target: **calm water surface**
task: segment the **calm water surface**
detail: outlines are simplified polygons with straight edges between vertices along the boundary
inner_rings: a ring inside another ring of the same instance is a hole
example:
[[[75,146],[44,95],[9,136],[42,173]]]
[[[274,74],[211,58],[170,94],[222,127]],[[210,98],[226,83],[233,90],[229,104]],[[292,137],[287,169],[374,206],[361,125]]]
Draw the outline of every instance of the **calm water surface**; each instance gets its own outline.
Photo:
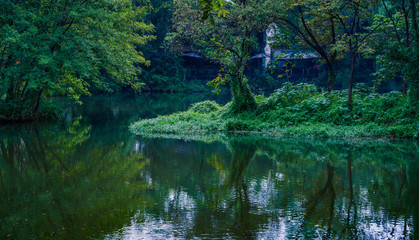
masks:
[[[86,99],[83,106],[67,106],[63,120],[53,123],[0,126],[0,239],[419,239],[419,148],[416,142],[361,141],[305,139],[275,139],[258,136],[196,136],[187,140],[178,139],[146,138],[132,135],[128,130],[128,124],[135,120],[187,109],[191,103],[211,97],[196,95],[145,95],[135,96],[127,94],[118,96],[102,96]]]

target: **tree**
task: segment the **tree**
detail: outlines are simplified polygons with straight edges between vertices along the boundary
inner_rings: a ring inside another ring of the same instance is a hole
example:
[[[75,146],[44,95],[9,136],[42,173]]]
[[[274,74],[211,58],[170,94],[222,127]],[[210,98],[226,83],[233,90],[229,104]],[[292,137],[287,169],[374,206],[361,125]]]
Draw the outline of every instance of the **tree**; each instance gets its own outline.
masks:
[[[402,91],[405,96],[410,84],[410,93],[411,107],[417,112],[419,95],[418,64],[418,57],[419,53],[418,46],[418,41],[417,6],[416,1],[398,0],[381,0],[381,9],[380,13],[375,15],[374,20],[374,26],[378,28],[371,40],[371,45],[376,54],[376,57],[379,68],[376,73],[376,77],[379,82],[385,80],[397,78],[399,76],[403,79],[403,84]]]
[[[419,33],[417,9],[418,8],[417,3],[413,0],[409,0],[410,15],[413,27],[415,41],[408,69],[409,69],[409,76],[411,76],[411,88],[410,99],[412,104],[413,110],[417,116],[419,113],[419,66]]]
[[[348,54],[350,58],[350,73],[348,91],[348,100],[349,104],[352,104],[352,93],[355,69],[355,64],[358,57],[361,53],[370,51],[367,49],[369,48],[367,40],[369,39],[374,32],[380,25],[370,28],[368,27],[371,23],[372,8],[376,3],[376,1],[366,0],[351,0],[346,2],[337,8],[330,14],[335,18],[339,25],[343,35],[334,47],[336,51],[340,51],[344,54]]]
[[[402,91],[404,95],[407,93],[407,82],[408,78],[406,68],[407,64],[410,60],[410,54],[414,41],[411,23],[409,20],[409,8],[408,3],[404,0],[389,1],[381,0],[381,15],[380,13],[375,16],[374,26],[378,27],[377,31],[374,35],[374,37],[371,42],[373,49],[379,54],[376,56],[379,69],[376,74],[377,80],[379,81],[396,78],[400,73],[403,80],[403,84]]]
[[[80,96],[89,94],[89,86],[93,85],[110,92],[112,83],[131,85],[134,89],[139,89],[142,84],[135,80],[140,68],[136,65],[148,63],[136,47],[144,44],[151,38],[148,34],[152,29],[152,24],[144,24],[145,7],[134,7],[131,0],[111,1],[100,0],[96,1],[78,0],[54,0],[48,1],[27,0],[23,1],[0,1],[0,97],[3,117],[12,120],[23,120],[36,118],[42,99],[57,94],[70,96],[78,102]]]
[[[139,78],[144,83],[147,90],[158,91],[183,90],[185,81],[185,70],[182,65],[182,58],[165,49],[165,37],[171,29],[172,25],[171,21],[174,9],[173,0],[149,0],[150,6],[146,19],[146,22],[152,24],[155,28],[155,39],[142,47],[141,50],[146,58],[150,61],[150,64],[145,68],[143,73]]]
[[[343,2],[335,0],[324,0],[320,1],[316,0],[286,0],[284,1],[268,1],[266,8],[270,8],[273,13],[272,21],[278,24],[278,27],[283,28],[288,32],[293,34],[299,45],[306,48],[310,48],[316,51],[328,68],[328,91],[331,92],[336,78],[335,69],[334,69],[336,61],[341,57],[334,47],[342,35],[337,26],[337,18],[333,15]],[[283,36],[288,38],[291,36]]]
[[[218,77],[209,83],[217,88],[227,80],[230,82],[233,99],[230,111],[236,113],[256,108],[256,103],[247,83],[245,75],[252,49],[256,46],[257,33],[262,32],[267,25],[267,15],[260,0],[238,0],[225,2],[221,1],[213,1],[222,5],[214,5],[209,2],[204,0],[202,6],[198,0],[191,1],[183,0],[178,0],[174,3],[176,7],[173,18],[173,23],[174,33],[168,35],[167,40],[171,42],[172,49],[177,52],[181,52],[189,50],[197,51],[206,57],[220,64],[222,68]],[[210,21],[205,21],[206,18],[210,18]],[[206,2],[211,5],[205,5]]]

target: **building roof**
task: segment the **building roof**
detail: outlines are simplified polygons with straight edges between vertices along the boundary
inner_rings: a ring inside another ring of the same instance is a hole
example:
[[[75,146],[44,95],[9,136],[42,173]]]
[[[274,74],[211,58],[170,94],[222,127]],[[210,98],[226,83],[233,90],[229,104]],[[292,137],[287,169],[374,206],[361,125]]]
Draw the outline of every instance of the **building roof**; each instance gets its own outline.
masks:
[[[299,51],[281,50],[275,50],[274,53],[274,57],[278,59],[290,60],[303,59],[309,59],[318,58],[318,57],[315,53],[307,51]]]
[[[251,57],[251,59],[260,58],[269,58],[269,56],[264,53],[260,53],[258,54],[254,55],[256,56]]]
[[[191,53],[184,54],[183,56],[188,57],[199,58],[203,58],[203,57],[195,53],[191,52]]]

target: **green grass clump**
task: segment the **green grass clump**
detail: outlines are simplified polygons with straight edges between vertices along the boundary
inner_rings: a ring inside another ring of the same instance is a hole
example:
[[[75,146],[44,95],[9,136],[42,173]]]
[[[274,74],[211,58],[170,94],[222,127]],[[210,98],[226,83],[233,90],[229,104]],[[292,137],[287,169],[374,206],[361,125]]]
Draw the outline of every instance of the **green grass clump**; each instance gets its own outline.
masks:
[[[219,110],[221,106],[214,101],[202,101],[204,102],[194,103],[190,109],[190,111],[197,113],[208,113],[215,112]]]
[[[351,138],[419,138],[419,122],[409,107],[408,98],[397,92],[392,92],[383,94],[367,93],[363,90],[364,86],[357,86],[354,91],[353,102],[350,106],[347,101],[346,91],[335,91],[330,94],[326,92],[319,92],[314,85],[304,83],[295,85],[288,83],[268,97],[262,95],[255,98],[259,108],[253,111],[247,111],[232,115],[229,111],[230,104],[221,106],[211,100],[195,104],[187,111],[136,122],[130,126],[131,131],[137,134],[200,134],[222,132],[236,133],[241,132],[283,136]]]
[[[217,132],[222,131],[223,122],[221,117],[219,115],[219,111],[212,113],[197,113],[191,110],[187,111],[164,116],[158,116],[157,118],[144,120],[133,123],[130,127],[132,131],[138,134],[147,133],[155,133],[178,134],[186,134],[209,133],[213,133]]]

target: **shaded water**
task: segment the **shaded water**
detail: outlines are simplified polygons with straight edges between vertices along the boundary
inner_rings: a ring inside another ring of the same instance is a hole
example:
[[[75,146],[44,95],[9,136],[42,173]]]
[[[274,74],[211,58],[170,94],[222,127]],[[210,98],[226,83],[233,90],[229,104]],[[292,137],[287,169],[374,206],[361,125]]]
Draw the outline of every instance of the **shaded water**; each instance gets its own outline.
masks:
[[[132,135],[127,128],[131,121],[186,109],[192,102],[202,100],[204,96],[156,95],[101,96],[88,99],[83,106],[68,106],[65,117],[61,122],[38,125],[0,126],[0,239],[312,239],[318,238],[347,239],[419,239],[419,175],[419,148],[414,142],[354,141],[307,139],[276,139],[257,136],[193,136],[194,140],[147,138]]]

